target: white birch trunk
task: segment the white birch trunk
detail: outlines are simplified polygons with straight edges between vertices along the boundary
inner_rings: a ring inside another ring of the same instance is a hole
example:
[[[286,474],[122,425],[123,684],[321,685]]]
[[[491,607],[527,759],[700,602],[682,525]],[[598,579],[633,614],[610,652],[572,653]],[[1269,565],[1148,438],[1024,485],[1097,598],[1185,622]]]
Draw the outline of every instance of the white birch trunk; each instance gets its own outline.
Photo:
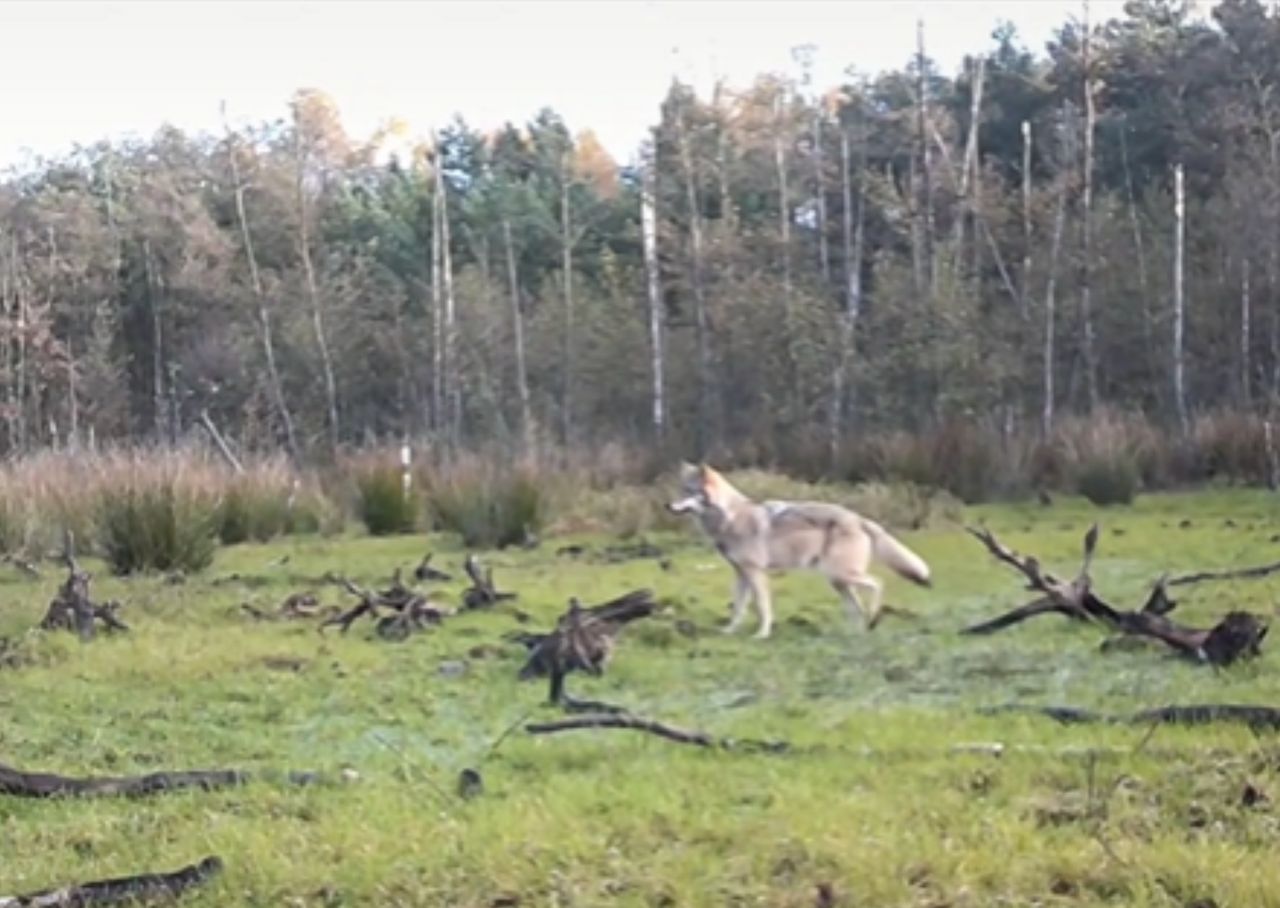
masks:
[[[652,425],[655,437],[661,441],[665,436],[664,337],[665,320],[661,292],[657,250],[656,178],[654,165],[649,165],[644,168],[641,198],[641,219],[646,285],[648,299],[652,389]]]
[[[1185,381],[1185,312],[1184,279],[1185,217],[1184,175],[1183,164],[1177,163],[1174,172],[1174,191],[1175,235],[1173,287],[1173,379],[1175,402],[1180,428],[1185,433],[1189,427],[1189,421]]]

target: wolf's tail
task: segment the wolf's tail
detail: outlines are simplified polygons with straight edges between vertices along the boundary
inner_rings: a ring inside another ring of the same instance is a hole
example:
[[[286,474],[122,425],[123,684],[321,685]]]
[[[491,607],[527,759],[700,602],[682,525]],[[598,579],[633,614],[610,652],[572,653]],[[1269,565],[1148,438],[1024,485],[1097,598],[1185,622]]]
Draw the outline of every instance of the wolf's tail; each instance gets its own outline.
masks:
[[[905,578],[924,587],[932,587],[930,569],[924,560],[891,535],[880,524],[862,517],[862,524],[872,538],[872,548],[875,558]]]

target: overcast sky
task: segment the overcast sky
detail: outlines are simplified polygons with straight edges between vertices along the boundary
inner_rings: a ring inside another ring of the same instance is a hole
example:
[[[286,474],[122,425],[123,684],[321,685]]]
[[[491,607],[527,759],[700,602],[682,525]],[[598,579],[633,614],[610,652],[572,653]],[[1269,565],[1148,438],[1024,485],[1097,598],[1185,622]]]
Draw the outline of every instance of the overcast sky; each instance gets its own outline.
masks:
[[[285,115],[287,98],[298,87],[318,87],[335,98],[348,131],[362,138],[393,116],[420,134],[460,113],[478,128],[528,120],[544,104],[559,110],[574,131],[590,127],[622,162],[628,159],[648,126],[674,73],[705,88],[716,73],[739,86],[761,71],[792,69],[791,47],[816,44],[818,84],[833,85],[849,65],[869,73],[902,65],[914,51],[916,17],[925,19],[929,54],[950,71],[966,53],[984,48],[998,19],[1013,21],[1028,44],[1039,50],[1054,28],[1082,9],[1079,0],[669,0],[401,2],[274,2],[251,0],[140,2],[0,1],[0,167],[22,161],[25,149],[47,154],[123,134],[149,135],[165,121],[190,130],[219,128],[219,102],[225,98],[234,121],[259,120]],[[1092,0],[1091,15],[1099,20],[1119,13],[1121,0]]]

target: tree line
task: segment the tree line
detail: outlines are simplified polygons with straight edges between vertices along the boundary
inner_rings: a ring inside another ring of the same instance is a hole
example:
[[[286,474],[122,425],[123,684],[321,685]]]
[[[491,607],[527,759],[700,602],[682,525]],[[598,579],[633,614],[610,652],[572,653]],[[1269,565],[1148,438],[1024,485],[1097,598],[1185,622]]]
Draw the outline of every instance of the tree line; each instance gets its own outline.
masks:
[[[282,120],[197,136],[166,127],[146,141],[97,142],[0,180],[0,451],[178,439],[208,429],[242,450],[286,449],[300,459],[383,439],[422,438],[447,449],[573,447],[615,440],[700,454],[776,455],[792,444],[838,455],[850,437],[887,429],[919,432],[959,418],[998,433],[1048,433],[1067,414],[1138,410],[1177,430],[1206,409],[1270,412],[1280,397],[1280,13],[1258,0],[1223,0],[1202,20],[1176,0],[1132,0],[1118,19],[1089,22],[1087,4],[1036,52],[1006,24],[950,78],[929,58],[926,27],[902,69],[815,85],[812,48],[797,48],[790,72],[763,74],[748,86],[718,85],[708,98],[673,81],[634,165],[619,166],[582,123],[576,132],[549,107],[525,123],[482,132],[459,118],[405,152],[392,127],[363,139],[346,133],[335,105],[319,90],[299,90]]]

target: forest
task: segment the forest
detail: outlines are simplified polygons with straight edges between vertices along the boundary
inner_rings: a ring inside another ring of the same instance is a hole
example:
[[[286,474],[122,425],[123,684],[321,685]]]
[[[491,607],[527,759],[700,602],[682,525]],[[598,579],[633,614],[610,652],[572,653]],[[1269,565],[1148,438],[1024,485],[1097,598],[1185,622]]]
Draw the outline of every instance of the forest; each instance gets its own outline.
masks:
[[[323,90],[299,89],[278,121],[196,136],[165,127],[146,141],[87,143],[66,157],[7,173],[0,185],[0,453],[180,442],[215,434],[238,453],[284,451],[295,461],[328,462],[337,452],[411,440],[441,451],[588,450],[607,443],[855,479],[875,474],[892,453],[923,444],[934,462],[971,462],[973,446],[993,449],[982,465],[942,483],[972,499],[1008,467],[1001,445],[1042,454],[1045,440],[1110,434],[1168,455],[1179,480],[1235,469],[1248,481],[1276,481],[1270,424],[1280,386],[1280,16],[1260,0],[1225,0],[1201,17],[1176,0],[1134,0],[1117,20],[1066,20],[1044,49],[1028,48],[1006,24],[950,78],[929,58],[927,23],[920,27],[917,53],[895,72],[850,73],[842,85],[814,84],[812,47],[795,48],[792,68],[702,96],[673,80],[633,165],[613,161],[585,123],[567,124],[552,107],[488,133],[457,119],[412,146],[394,123],[372,137],[351,136]]]

